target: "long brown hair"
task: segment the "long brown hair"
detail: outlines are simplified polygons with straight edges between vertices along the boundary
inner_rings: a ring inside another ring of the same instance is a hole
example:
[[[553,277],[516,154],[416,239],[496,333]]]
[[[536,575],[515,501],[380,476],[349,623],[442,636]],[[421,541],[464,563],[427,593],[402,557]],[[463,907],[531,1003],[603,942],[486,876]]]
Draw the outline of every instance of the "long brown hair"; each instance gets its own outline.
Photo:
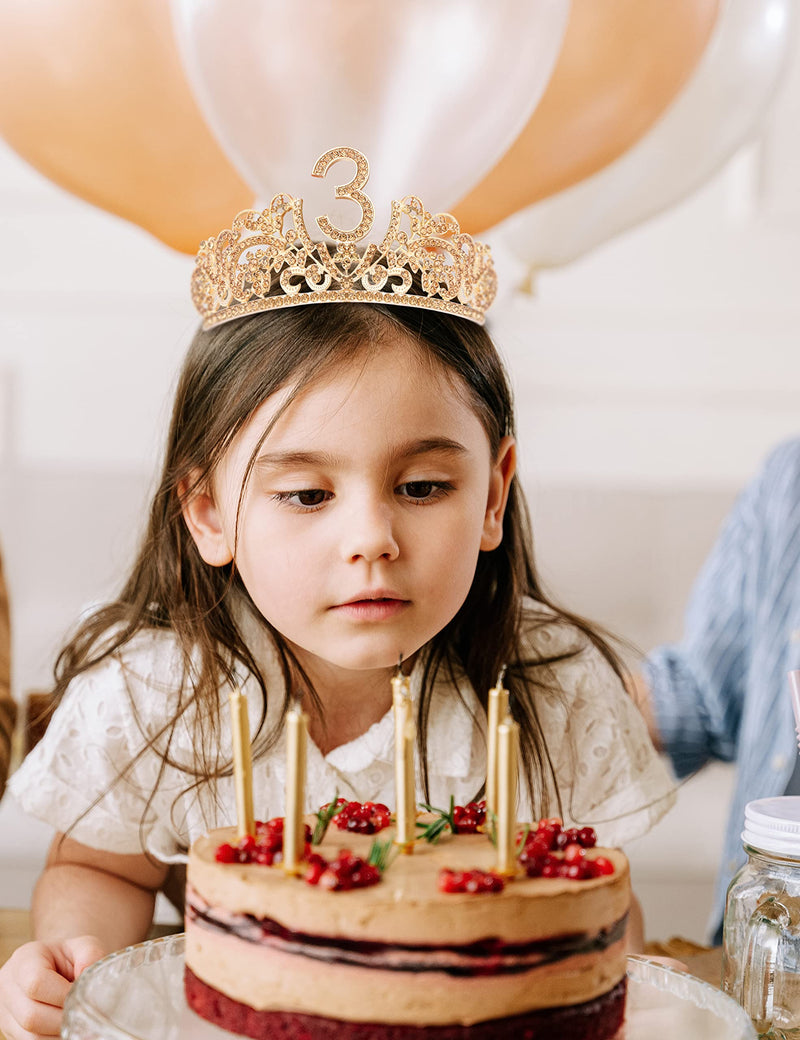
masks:
[[[395,306],[334,304],[282,309],[241,319],[195,335],[179,378],[162,471],[139,554],[120,596],[87,619],[61,652],[56,665],[56,697],[62,697],[72,679],[120,649],[137,634],[148,629],[170,629],[183,656],[185,680],[176,711],[156,734],[148,734],[147,747],[159,743],[163,768],[171,763],[193,777],[188,787],[231,773],[231,763],[217,757],[219,687],[235,675],[249,674],[256,680],[262,695],[261,721],[255,739],[255,754],[262,754],[276,741],[280,726],[266,733],[267,702],[271,692],[237,622],[235,604],[244,601],[275,641],[285,677],[281,721],[292,685],[300,682],[313,698],[314,690],[284,640],[253,607],[233,565],[212,568],[202,560],[183,519],[180,502],[191,474],[199,484],[207,480],[237,434],[263,401],[280,388],[293,387],[286,405],[314,380],[368,346],[379,350],[384,337],[403,334],[462,388],[486,432],[494,458],[504,435],[514,433],[513,401],[503,364],[486,330],[470,322],[442,313]],[[548,666],[561,658],[527,658],[521,635],[522,601],[527,596],[540,606],[532,623],[563,623],[575,631],[574,654],[588,639],[621,675],[621,666],[606,640],[586,621],[558,607],[545,594],[535,570],[528,510],[516,476],[510,490],[500,547],[481,553],[469,593],[457,615],[430,643],[425,657],[418,731],[425,795],[428,799],[427,731],[432,686],[436,676],[465,674],[485,709],[488,691],[504,664],[515,718],[520,723],[522,755],[530,805],[540,816],[552,811],[547,792],[557,790],[536,707],[539,692],[553,682]],[[194,704],[197,757],[193,767],[170,760],[170,735],[179,716]]]

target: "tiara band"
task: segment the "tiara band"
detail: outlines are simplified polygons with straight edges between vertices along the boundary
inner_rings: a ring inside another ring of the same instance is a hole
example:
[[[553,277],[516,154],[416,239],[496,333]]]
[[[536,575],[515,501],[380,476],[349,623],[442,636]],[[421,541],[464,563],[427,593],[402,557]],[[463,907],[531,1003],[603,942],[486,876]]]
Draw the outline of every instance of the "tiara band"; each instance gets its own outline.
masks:
[[[335,244],[312,240],[305,225],[302,199],[278,193],[264,211],[244,210],[235,217],[231,227],[204,241],[199,248],[191,283],[192,298],[206,329],[255,312],[308,304],[344,302],[388,303],[444,311],[482,324],[496,293],[496,276],[489,247],[463,232],[452,215],[429,213],[413,195],[391,203],[390,224],[380,244],[356,245],[368,235],[374,221],[374,206],[363,190],[370,174],[366,156],[352,148],[341,147],[327,151],[316,162],[311,176],[324,177],[332,164],[346,158],[356,163],[356,174],[349,183],[335,186],[334,197],[350,199],[361,207],[361,220],[351,232],[338,229],[325,215],[315,218],[321,233]]]

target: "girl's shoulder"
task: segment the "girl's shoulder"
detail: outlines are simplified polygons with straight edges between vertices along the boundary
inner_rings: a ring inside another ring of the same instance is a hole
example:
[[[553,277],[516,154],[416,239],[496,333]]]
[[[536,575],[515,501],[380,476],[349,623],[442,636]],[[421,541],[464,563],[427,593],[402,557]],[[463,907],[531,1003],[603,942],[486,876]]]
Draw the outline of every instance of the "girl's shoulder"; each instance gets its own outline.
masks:
[[[586,631],[542,605],[530,601],[525,604],[522,633],[522,653],[529,664],[527,672],[535,691],[536,714],[565,812],[574,825],[591,825],[597,829],[603,844],[620,845],[645,833],[674,802],[674,784],[651,743],[644,720],[610,661]]]
[[[187,689],[187,658],[174,633],[166,629],[146,629],[138,632],[124,643],[75,676],[66,689],[62,703],[82,702],[85,711],[93,711],[109,716],[129,716],[134,713],[142,723],[152,716],[157,723],[175,712]]]
[[[520,631],[520,645],[522,653],[533,663],[540,661],[544,663],[553,660],[571,657],[585,653],[592,655],[599,652],[587,633],[580,628],[570,619],[558,613],[551,607],[526,596],[523,601]]]
[[[520,659],[517,666],[523,668],[530,679],[544,691],[549,691],[550,699],[559,704],[561,710],[569,710],[569,702],[590,691],[593,702],[610,698],[615,700],[621,696],[628,699],[622,678],[611,664],[611,660],[590,637],[588,633],[568,618],[559,614],[549,606],[527,598],[524,601],[519,643]]]

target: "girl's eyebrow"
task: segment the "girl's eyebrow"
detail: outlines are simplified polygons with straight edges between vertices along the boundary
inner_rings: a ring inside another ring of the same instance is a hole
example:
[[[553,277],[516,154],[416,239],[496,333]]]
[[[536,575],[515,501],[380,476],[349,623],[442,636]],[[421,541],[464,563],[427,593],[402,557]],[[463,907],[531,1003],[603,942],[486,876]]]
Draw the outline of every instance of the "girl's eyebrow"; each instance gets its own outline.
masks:
[[[410,458],[427,454],[436,454],[454,457],[459,457],[469,454],[468,449],[458,441],[444,437],[433,437],[406,442],[399,446],[395,454],[398,459]]]
[[[262,453],[255,461],[255,467],[259,469],[281,469],[311,467],[321,467],[330,468],[336,465],[336,457],[326,452],[315,452],[295,450]]]
[[[283,469],[307,467],[336,468],[341,465],[341,460],[335,456],[323,451],[286,450],[262,453],[256,460],[255,465],[258,469]],[[433,437],[406,442],[398,446],[392,454],[393,461],[417,457],[422,455],[433,454],[454,457],[462,457],[470,453],[468,449],[459,442],[446,437]]]

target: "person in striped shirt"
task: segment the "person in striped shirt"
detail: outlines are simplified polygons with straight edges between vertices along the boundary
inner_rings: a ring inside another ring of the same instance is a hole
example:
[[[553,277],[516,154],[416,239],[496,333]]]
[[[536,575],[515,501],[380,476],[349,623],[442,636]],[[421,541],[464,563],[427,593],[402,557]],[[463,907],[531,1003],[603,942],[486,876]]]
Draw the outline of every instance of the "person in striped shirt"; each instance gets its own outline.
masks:
[[[634,694],[647,719],[653,741],[668,754],[678,779],[685,778],[713,760],[736,763],[736,777],[709,923],[709,937],[720,943],[727,885],[746,858],[740,840],[746,803],[757,798],[800,793],[800,767],[787,672],[800,667],[800,439],[791,439],[774,449],[732,508],[690,594],[682,641],[654,649],[646,658],[641,676],[636,677]]]

